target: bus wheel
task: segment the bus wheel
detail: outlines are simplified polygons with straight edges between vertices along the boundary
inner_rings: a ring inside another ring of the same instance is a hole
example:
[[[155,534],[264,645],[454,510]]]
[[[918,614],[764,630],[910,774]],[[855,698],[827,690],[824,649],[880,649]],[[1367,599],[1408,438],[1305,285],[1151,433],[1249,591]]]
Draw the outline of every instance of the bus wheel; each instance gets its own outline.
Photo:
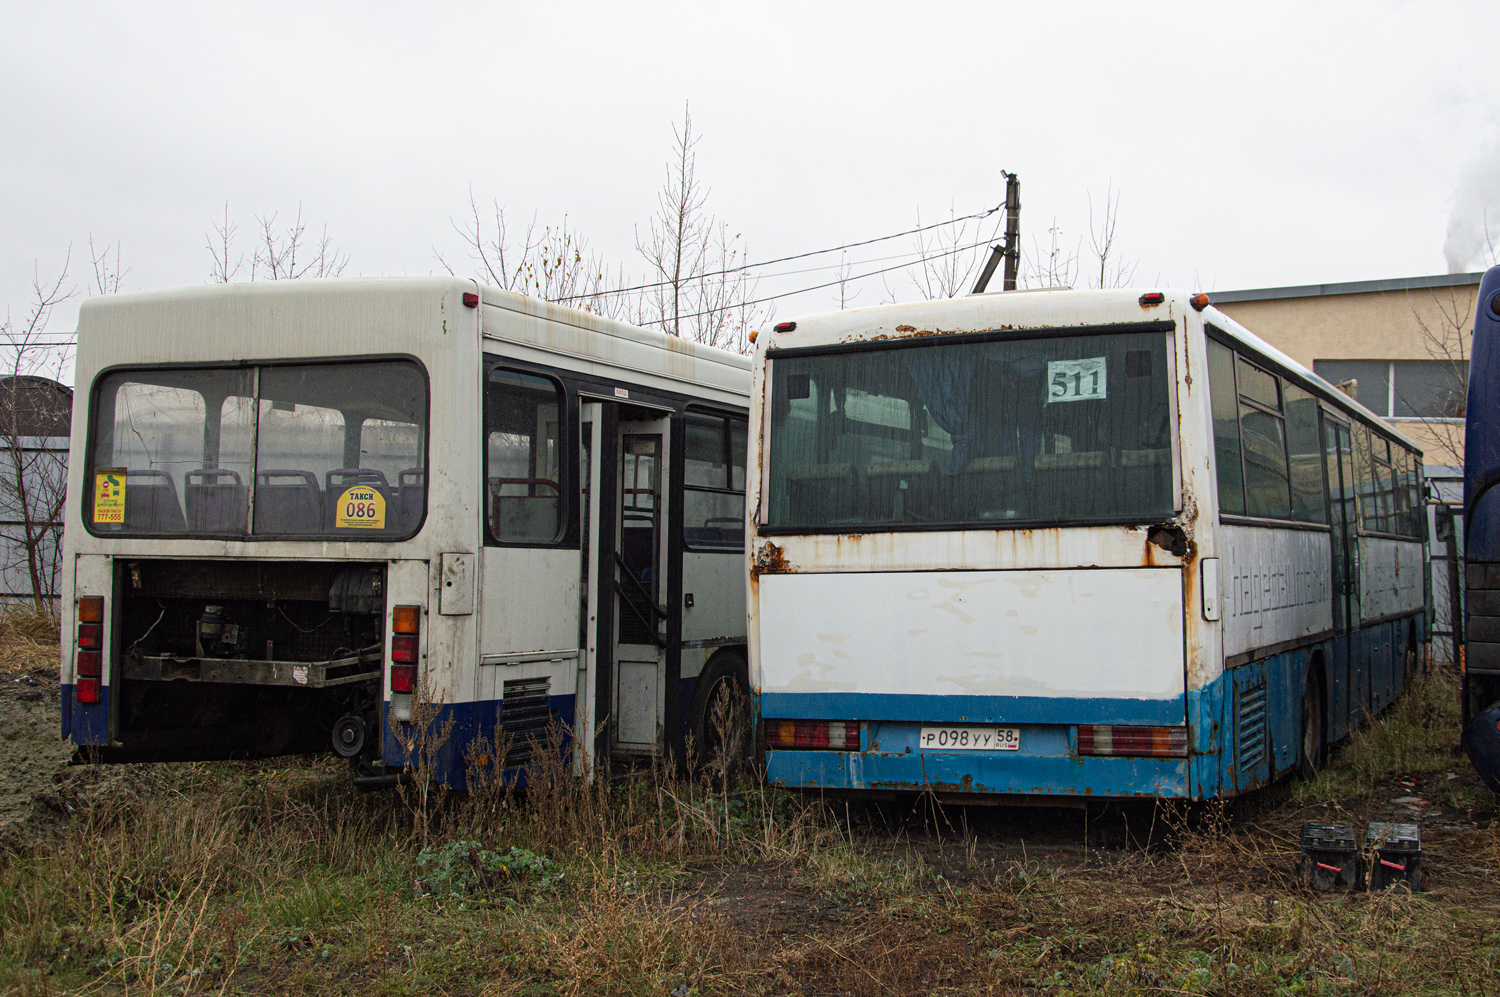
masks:
[[[692,739],[692,765],[714,768],[738,765],[748,760],[752,752],[753,725],[751,721],[747,662],[742,652],[726,651],[715,656],[700,675],[694,691],[688,732]]]
[[[1322,688],[1318,681],[1317,668],[1315,664],[1310,668],[1302,702],[1302,739],[1301,772],[1304,778],[1311,778],[1323,767],[1327,751],[1326,728],[1326,711],[1323,701]]]

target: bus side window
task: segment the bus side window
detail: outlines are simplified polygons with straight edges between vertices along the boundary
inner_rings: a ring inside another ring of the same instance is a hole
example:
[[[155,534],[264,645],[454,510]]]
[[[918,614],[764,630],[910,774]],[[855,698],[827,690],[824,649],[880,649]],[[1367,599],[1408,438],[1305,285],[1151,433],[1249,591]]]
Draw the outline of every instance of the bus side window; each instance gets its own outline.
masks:
[[[564,398],[562,389],[548,378],[495,368],[491,373],[485,395],[487,523],[492,537],[498,541],[543,544],[557,543],[562,533],[562,417]]]
[[[1280,386],[1277,378],[1240,357],[1236,368],[1240,395],[1240,427],[1246,490],[1246,515],[1286,519],[1291,514],[1285,427],[1281,409]]]
[[[1288,382],[1283,381],[1292,501],[1292,518],[1309,523],[1326,524],[1326,517],[1317,400],[1312,394]]]
[[[685,416],[684,543],[690,549],[741,551],[744,545],[745,464],[747,453],[747,419],[690,412]]]
[[[1243,489],[1236,388],[1235,384],[1234,353],[1217,341],[1209,340],[1207,350],[1220,512],[1231,514],[1243,514],[1245,510]]]

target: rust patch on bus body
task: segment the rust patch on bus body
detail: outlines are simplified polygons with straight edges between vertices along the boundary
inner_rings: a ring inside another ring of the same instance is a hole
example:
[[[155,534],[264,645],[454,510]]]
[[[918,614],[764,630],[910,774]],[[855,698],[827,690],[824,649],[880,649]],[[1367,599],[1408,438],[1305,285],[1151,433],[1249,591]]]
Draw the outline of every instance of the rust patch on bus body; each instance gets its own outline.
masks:
[[[758,549],[750,570],[751,579],[756,579],[762,574],[778,574],[793,573],[794,569],[787,560],[783,549],[772,541],[766,541]]]

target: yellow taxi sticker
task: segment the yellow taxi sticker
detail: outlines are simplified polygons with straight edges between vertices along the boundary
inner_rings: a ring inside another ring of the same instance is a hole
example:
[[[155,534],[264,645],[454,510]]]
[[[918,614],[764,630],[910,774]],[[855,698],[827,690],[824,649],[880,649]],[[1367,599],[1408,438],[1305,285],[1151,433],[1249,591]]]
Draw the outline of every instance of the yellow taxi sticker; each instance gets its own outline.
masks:
[[[93,510],[94,524],[123,524],[125,510],[126,468],[104,468],[96,470]]]
[[[345,490],[338,500],[335,519],[335,528],[384,529],[386,516],[385,498],[378,490],[366,485],[356,485]]]

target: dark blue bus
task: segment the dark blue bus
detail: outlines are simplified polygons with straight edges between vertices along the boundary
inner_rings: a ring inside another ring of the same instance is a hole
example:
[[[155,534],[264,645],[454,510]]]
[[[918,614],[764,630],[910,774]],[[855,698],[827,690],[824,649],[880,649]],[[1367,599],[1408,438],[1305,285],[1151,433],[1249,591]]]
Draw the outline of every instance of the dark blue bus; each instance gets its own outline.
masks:
[[[1462,693],[1464,745],[1473,763],[1492,790],[1500,792],[1500,487],[1500,403],[1500,266],[1489,268],[1482,281],[1477,302],[1467,397],[1464,490],[1464,514],[1466,547],[1465,646]]]

